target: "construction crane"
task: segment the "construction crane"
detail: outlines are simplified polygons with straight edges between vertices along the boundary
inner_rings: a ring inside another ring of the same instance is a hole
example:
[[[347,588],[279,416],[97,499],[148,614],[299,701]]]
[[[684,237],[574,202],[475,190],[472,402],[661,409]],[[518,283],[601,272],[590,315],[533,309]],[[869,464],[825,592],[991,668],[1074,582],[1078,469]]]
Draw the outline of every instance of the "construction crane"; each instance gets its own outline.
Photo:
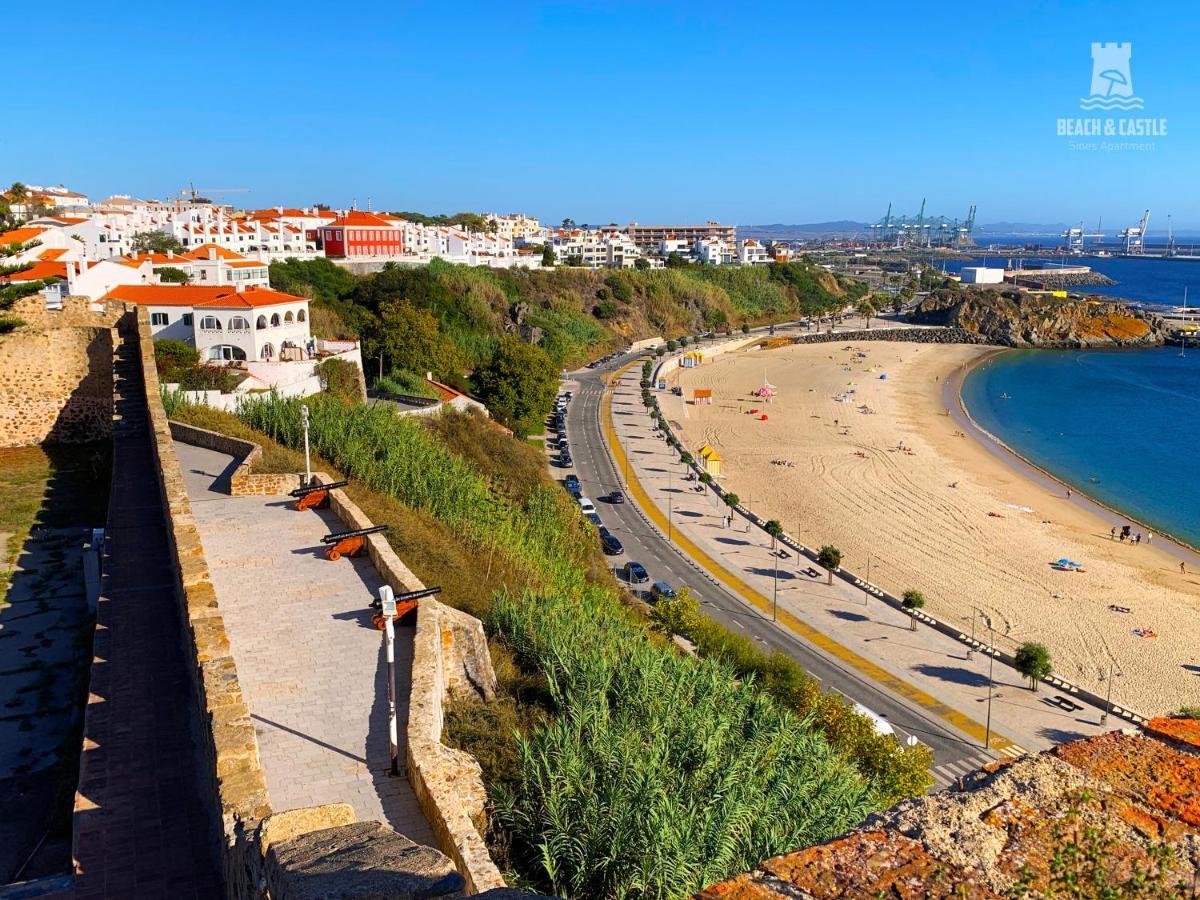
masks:
[[[1124,242],[1124,252],[1129,255],[1141,255],[1144,251],[1144,241],[1150,217],[1150,209],[1146,209],[1138,225],[1125,228],[1118,233],[1118,237]]]
[[[191,202],[196,203],[202,203],[209,202],[208,195],[239,193],[249,193],[250,189],[244,188],[198,189],[194,188],[194,183],[189,182],[189,186],[179,191],[179,197],[190,197]]]

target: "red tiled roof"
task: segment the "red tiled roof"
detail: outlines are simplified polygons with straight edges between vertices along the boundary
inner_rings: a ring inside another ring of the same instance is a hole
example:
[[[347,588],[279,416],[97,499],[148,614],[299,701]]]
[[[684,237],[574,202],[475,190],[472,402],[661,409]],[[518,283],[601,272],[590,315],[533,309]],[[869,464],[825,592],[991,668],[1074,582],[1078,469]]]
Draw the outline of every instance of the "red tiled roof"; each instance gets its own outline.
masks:
[[[34,263],[30,268],[1,277],[0,282],[13,283],[36,281],[52,277],[67,278],[67,264],[63,262],[50,261],[42,260]]]
[[[45,232],[48,229],[33,227],[20,228],[0,234],[0,246],[15,244],[22,244],[34,239]]]
[[[251,286],[239,291],[229,286],[155,285],[122,285],[113,288],[103,299],[119,300],[144,305],[226,308],[253,308],[308,301],[304,298],[264,288]]]
[[[390,215],[356,210],[351,210],[327,225],[326,227],[394,227],[405,220]]]

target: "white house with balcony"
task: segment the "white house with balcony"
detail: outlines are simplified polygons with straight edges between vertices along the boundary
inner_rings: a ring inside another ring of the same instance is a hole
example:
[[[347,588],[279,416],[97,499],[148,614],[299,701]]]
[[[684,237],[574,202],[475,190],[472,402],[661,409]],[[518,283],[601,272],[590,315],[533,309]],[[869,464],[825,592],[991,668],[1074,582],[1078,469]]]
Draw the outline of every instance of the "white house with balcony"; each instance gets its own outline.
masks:
[[[103,299],[136,303],[149,309],[153,338],[175,338],[194,345],[203,360],[212,362],[233,361],[286,362],[308,360],[314,352],[309,326],[309,300],[254,285],[240,290],[230,286],[158,285],[124,285],[113,288]]]

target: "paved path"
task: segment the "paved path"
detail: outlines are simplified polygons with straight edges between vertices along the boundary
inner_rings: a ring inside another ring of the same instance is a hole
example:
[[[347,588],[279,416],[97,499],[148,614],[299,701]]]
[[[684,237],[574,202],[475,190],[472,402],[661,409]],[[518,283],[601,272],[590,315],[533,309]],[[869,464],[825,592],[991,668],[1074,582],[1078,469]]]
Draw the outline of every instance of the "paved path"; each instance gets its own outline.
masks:
[[[202,753],[192,740],[195,703],[186,658],[181,649],[181,624],[153,457],[144,419],[145,402],[135,337],[126,335],[119,352],[112,490],[107,521],[107,540],[83,750],[85,765],[76,800],[75,835],[78,869],[73,894],[79,898],[160,898],[202,900],[224,896],[219,861],[220,822],[200,796],[199,787],[208,777]]]
[[[405,777],[390,777],[386,707],[386,672],[380,632],[371,625],[368,608],[381,583],[368,558],[327,561],[319,538],[342,527],[330,510],[295,512],[292,502],[280,497],[232,497],[220,491],[235,460],[230,456],[176,442],[176,447],[248,707],[254,720],[272,808],[276,811],[336,802],[351,803],[359,820],[380,820],[418,843],[437,845]],[[412,628],[397,628],[397,671],[402,771],[412,653]]]

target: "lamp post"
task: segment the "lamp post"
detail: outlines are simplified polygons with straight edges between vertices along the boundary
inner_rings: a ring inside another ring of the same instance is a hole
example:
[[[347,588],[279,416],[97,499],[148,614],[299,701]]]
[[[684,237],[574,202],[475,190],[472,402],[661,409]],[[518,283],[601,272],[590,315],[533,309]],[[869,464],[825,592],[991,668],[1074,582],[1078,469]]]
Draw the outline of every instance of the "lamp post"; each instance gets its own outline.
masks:
[[[395,693],[394,658],[394,619],[397,607],[393,592],[390,586],[384,585],[379,588],[382,615],[384,622],[384,633],[386,650],[387,678],[388,720],[391,764],[389,774],[393,776],[399,776],[398,736]]]
[[[301,414],[304,437],[304,443],[306,467],[306,473],[305,486],[311,485],[312,479],[309,444],[309,432],[310,412],[307,404],[301,404]]]
[[[864,594],[863,598],[864,606],[867,606],[869,601],[869,592],[871,563],[871,556],[868,552],[867,559],[866,581],[864,583]]]
[[[990,727],[993,687],[994,683],[993,678],[993,670],[995,653],[994,642],[994,632],[990,616],[984,616],[985,620],[988,627],[990,636],[987,711],[985,733],[985,749],[990,749]]]
[[[1101,725],[1106,724],[1108,716],[1111,710],[1111,703],[1112,683],[1114,679],[1115,666],[1115,662],[1110,655],[1110,663],[1107,688],[1106,693],[1105,707],[1100,720]]]
[[[778,585],[779,557],[777,545],[778,541],[777,537],[773,535],[773,548],[774,566],[773,589],[772,616],[772,622],[777,621],[777,601]]]
[[[967,658],[969,660],[973,659],[975,634],[975,625],[977,608],[973,606],[972,608],[971,629],[971,641],[968,647]]]

